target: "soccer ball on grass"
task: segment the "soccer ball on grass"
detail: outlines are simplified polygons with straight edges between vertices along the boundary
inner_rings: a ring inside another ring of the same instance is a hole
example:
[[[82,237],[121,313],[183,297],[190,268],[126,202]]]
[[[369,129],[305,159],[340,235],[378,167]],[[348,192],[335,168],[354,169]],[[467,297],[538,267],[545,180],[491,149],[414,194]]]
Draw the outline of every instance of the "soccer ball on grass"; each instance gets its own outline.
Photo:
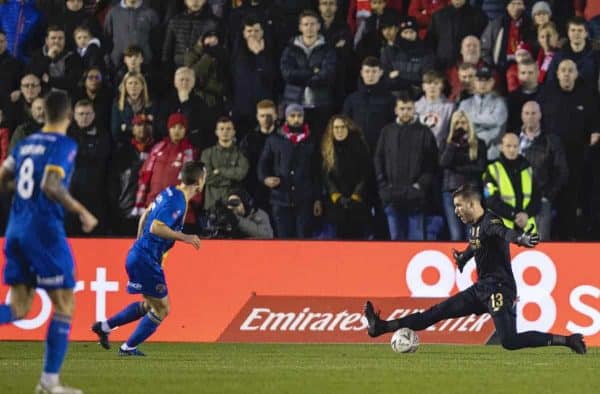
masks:
[[[413,353],[417,351],[419,344],[419,338],[416,333],[412,330],[408,328],[401,328],[394,333],[391,339],[391,346],[393,351],[397,353]]]

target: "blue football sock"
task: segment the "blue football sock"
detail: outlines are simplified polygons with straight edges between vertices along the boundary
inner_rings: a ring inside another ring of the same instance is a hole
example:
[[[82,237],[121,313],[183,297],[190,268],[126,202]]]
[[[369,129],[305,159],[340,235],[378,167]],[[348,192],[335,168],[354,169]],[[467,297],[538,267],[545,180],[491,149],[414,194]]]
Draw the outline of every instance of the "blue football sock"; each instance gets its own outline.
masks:
[[[15,315],[14,312],[9,304],[0,304],[0,324],[4,324],[9,323],[17,319]]]
[[[142,302],[134,302],[112,317],[107,320],[107,324],[111,329],[120,326],[124,325],[131,322],[139,319],[144,316],[145,312]]]
[[[153,313],[150,310],[142,319],[135,330],[127,341],[126,344],[128,348],[134,348],[138,345],[143,342],[153,334],[161,323],[161,319],[159,318]]]
[[[48,329],[46,341],[46,345],[44,359],[44,373],[58,373],[63,363],[67,351],[71,324],[71,317],[64,315],[55,312]]]

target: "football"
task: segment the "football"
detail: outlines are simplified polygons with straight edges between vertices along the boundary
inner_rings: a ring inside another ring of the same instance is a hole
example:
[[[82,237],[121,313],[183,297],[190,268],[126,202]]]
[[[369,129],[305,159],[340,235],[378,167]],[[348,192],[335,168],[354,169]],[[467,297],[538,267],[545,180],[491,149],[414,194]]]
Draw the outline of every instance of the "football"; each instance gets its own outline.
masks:
[[[417,334],[412,330],[408,328],[401,328],[394,333],[391,339],[391,346],[393,351],[397,353],[413,353],[417,351],[419,344],[419,338]]]

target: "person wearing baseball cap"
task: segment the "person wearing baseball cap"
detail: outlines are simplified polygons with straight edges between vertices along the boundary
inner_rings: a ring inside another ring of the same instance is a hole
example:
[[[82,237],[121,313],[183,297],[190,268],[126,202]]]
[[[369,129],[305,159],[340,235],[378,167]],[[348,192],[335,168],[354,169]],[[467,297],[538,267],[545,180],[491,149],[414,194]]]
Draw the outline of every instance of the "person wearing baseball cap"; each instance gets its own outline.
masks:
[[[500,138],[505,129],[508,116],[507,106],[503,97],[497,95],[494,91],[495,84],[494,73],[491,67],[486,64],[477,68],[474,86],[475,95],[462,101],[459,106],[459,110],[465,111],[473,123],[477,137],[483,140],[486,144],[488,160],[496,160],[500,155],[499,146]]]

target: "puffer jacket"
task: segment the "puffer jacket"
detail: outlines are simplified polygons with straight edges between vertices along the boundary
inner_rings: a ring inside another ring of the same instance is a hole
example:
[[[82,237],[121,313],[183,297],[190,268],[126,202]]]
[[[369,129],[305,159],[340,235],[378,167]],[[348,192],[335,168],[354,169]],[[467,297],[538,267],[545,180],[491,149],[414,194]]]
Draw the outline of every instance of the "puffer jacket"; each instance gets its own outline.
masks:
[[[393,91],[398,91],[408,89],[412,87],[417,89],[420,88],[423,72],[433,68],[434,64],[434,57],[432,52],[425,46],[424,42],[420,41],[411,42],[406,40],[401,39],[394,45],[387,45],[382,49],[381,56],[381,61],[382,67],[385,71],[387,86]],[[393,79],[389,78],[389,73],[394,70],[399,71],[399,76]]]
[[[199,11],[191,13],[187,11],[174,17],[168,22],[165,39],[162,52],[162,63],[173,65],[176,67],[184,66],[184,55],[195,46],[197,40],[210,31],[217,31],[219,25],[217,20],[211,11],[209,6],[205,6]]]
[[[28,60],[28,53],[35,41],[42,39],[41,25],[42,21],[42,15],[35,5],[35,0],[6,0],[0,7],[0,29],[6,33],[8,51],[20,61],[24,61]]]
[[[260,157],[258,165],[258,177],[260,182],[264,184],[265,177],[279,177],[281,181],[279,186],[271,190],[270,201],[272,205],[287,206],[293,207],[309,201],[319,200],[320,178],[319,154],[317,146],[311,137],[295,145],[279,130],[268,137]]]
[[[335,51],[326,44],[323,36],[319,37],[312,48],[306,48],[303,43],[301,35],[291,41],[282,54],[280,66],[285,85],[283,97],[286,103],[299,103],[307,107],[320,107],[332,105],[332,88],[335,74],[336,56]],[[313,72],[315,68],[319,69],[318,73]]]

